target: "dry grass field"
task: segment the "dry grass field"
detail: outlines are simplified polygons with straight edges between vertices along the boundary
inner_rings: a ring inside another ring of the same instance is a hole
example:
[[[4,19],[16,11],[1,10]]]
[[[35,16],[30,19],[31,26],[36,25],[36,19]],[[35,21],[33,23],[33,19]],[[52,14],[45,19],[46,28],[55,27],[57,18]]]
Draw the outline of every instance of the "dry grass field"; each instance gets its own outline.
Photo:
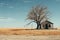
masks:
[[[6,35],[60,35],[60,30],[50,30],[52,29],[48,30],[42,30],[30,29],[0,29],[0,36],[1,34]]]
[[[0,40],[60,40],[60,30],[42,30],[30,29],[0,29]]]
[[[0,40],[60,40],[60,36],[59,35],[55,35],[54,37],[54,35],[46,36],[33,36],[21,35],[0,35]]]

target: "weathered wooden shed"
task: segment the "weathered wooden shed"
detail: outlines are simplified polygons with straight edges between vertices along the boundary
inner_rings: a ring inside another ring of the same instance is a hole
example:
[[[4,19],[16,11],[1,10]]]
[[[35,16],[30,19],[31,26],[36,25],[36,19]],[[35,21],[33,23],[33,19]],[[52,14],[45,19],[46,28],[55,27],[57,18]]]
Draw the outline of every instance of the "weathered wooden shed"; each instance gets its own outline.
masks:
[[[41,23],[41,28],[44,29],[52,29],[53,27],[53,23],[47,20]]]

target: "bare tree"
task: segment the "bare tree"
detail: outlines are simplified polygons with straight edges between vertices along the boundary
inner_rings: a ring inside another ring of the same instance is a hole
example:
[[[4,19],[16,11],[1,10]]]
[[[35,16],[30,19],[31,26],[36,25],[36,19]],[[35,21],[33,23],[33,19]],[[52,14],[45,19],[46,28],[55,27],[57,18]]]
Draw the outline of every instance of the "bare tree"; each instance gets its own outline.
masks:
[[[27,17],[27,19],[33,20],[31,21],[34,22],[37,24],[37,28],[35,29],[41,29],[41,22],[45,20],[43,19],[47,20],[47,13],[48,15],[47,7],[39,5],[38,6],[32,7],[32,8],[29,13]]]

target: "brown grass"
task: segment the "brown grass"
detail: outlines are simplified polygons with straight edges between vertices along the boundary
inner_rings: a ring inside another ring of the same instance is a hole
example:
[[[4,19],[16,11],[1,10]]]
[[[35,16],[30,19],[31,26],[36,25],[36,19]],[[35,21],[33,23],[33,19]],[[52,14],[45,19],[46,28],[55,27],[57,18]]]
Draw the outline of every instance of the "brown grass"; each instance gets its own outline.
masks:
[[[0,29],[0,36],[1,34],[6,35],[60,35],[60,30],[42,30],[30,29]]]

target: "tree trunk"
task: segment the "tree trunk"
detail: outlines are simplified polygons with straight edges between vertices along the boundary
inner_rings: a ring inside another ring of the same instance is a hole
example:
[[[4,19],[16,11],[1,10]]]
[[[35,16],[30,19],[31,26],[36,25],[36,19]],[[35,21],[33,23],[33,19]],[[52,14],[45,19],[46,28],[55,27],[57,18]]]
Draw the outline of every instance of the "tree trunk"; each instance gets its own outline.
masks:
[[[41,29],[41,26],[40,21],[37,21],[37,28],[35,29]]]
[[[37,24],[37,28],[35,29],[39,29],[39,26],[41,25]]]
[[[40,25],[40,30],[41,28],[41,23]]]

